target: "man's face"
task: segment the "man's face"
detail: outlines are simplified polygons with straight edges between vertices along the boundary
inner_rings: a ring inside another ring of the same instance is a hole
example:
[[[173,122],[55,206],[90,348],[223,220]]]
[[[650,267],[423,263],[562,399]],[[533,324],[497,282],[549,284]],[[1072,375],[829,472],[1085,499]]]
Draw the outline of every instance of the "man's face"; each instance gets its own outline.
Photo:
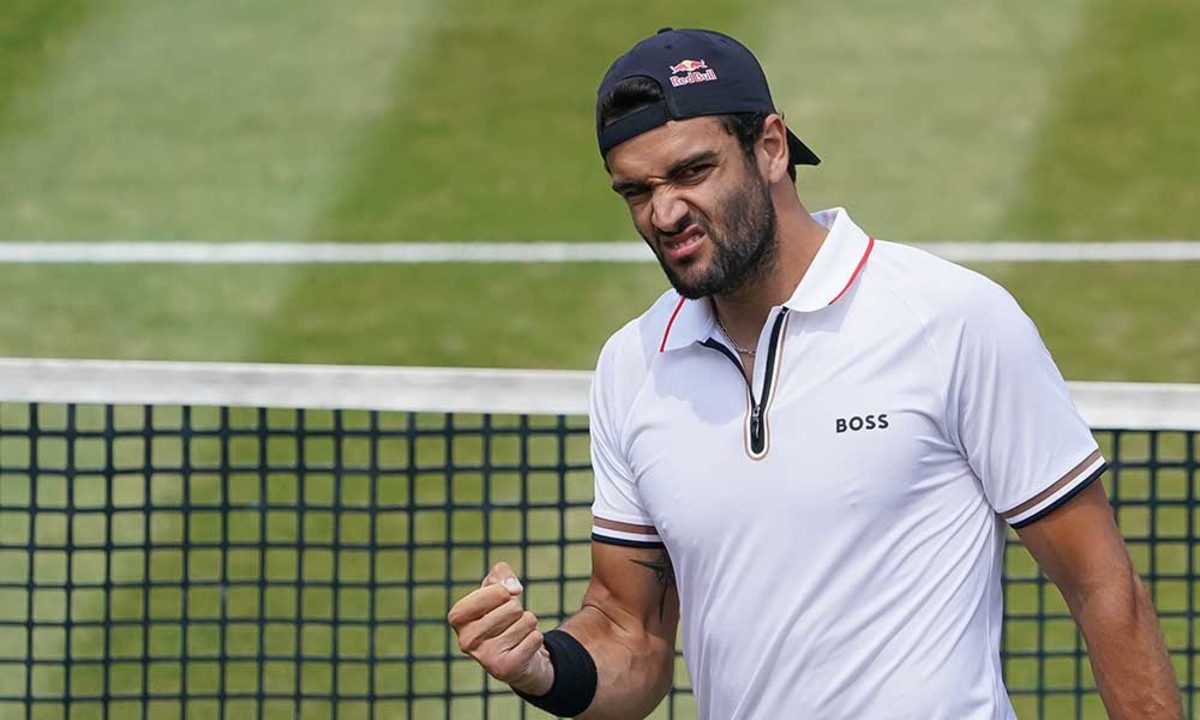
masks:
[[[766,181],[717,118],[706,117],[670,122],[627,141],[609,152],[607,160],[615,191],[626,200],[636,228],[657,257],[670,282],[682,296],[694,299],[710,295],[737,292],[757,280],[775,257],[775,213]]]

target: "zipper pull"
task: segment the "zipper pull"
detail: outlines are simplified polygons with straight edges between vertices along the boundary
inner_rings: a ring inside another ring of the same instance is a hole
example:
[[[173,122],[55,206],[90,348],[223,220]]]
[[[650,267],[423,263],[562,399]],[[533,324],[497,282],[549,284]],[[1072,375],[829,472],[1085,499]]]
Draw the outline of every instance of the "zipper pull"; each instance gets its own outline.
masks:
[[[752,444],[756,449],[759,445],[761,440],[762,428],[762,409],[760,405],[756,404],[751,408],[750,429]]]

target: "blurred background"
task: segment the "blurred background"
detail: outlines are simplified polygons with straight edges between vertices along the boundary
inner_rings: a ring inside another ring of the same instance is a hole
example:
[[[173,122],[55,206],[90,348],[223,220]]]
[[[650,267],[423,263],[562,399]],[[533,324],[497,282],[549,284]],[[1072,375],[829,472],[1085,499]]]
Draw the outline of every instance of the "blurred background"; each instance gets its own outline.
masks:
[[[875,236],[904,242],[1022,240],[1114,241],[1200,238],[1200,7],[1192,0],[1030,0],[803,2],[772,0],[485,2],[414,0],[206,0],[6,0],[0,4],[0,241],[611,241],[636,239],[622,204],[610,190],[593,139],[593,101],[597,81],[614,57],[661,26],[708,26],[736,35],[758,53],[789,123],[825,162],[800,174],[801,196],[812,209],[842,204]],[[320,265],[314,266],[0,265],[0,356],[589,368],[606,336],[645,308],[667,285],[654,263],[542,265]],[[1200,381],[1200,263],[975,264],[1010,289],[1034,318],[1068,379]]]

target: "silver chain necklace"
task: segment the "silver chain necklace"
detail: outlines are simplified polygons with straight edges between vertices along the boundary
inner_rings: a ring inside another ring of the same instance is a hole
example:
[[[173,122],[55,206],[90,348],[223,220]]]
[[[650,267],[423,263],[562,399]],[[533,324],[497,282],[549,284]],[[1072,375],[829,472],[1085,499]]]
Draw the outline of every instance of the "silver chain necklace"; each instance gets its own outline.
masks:
[[[754,357],[756,354],[756,350],[740,346],[731,336],[725,327],[719,316],[714,313],[717,323],[722,334],[738,353],[749,355],[750,357]]]

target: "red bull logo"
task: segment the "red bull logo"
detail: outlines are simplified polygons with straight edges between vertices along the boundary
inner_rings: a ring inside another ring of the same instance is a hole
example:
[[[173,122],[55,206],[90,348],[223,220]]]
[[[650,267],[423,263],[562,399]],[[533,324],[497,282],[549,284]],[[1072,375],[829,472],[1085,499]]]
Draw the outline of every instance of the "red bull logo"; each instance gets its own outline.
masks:
[[[672,75],[670,79],[672,86],[676,87],[715,80],[717,76],[714,69],[708,67],[705,60],[695,60],[687,59],[673,65],[669,65]]]
[[[684,60],[675,65],[671,65],[670,69],[673,74],[686,73],[703,69],[707,69],[708,66],[704,60]]]

